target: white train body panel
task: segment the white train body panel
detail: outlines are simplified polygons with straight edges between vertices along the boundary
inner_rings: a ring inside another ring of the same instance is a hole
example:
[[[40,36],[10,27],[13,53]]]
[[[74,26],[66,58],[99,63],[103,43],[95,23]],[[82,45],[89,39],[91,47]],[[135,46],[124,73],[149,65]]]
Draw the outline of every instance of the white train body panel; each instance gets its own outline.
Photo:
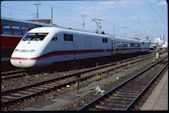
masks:
[[[41,28],[36,28],[29,31],[19,43],[15,49],[12,55],[10,60],[12,65],[18,67],[27,68],[35,66],[43,65],[47,65],[51,64],[55,62],[59,62],[73,60],[84,59],[100,57],[109,56],[116,54],[120,54],[133,53],[140,52],[140,41],[133,39],[117,37],[115,38],[108,35],[104,35],[100,34],[85,32],[59,28],[53,27],[39,27]],[[138,44],[138,47],[134,47],[130,45],[133,44]],[[117,45],[122,44],[123,47]],[[126,45],[124,47],[124,44],[128,44]],[[141,46],[144,47],[146,46]]]
[[[58,40],[49,42],[48,46],[46,48],[43,53],[44,54],[48,54],[52,53],[54,55],[52,55],[46,59],[49,62],[57,62],[71,60],[80,59],[89,58],[105,56],[110,56],[110,53],[112,52],[97,52],[98,51],[96,50],[101,49],[101,51],[109,47],[111,43],[108,45],[105,44],[105,45],[101,46],[97,45],[95,46],[93,45],[93,41],[101,40],[101,39],[97,37],[100,35],[95,36],[90,33],[88,35],[86,32],[86,37],[83,32],[75,31],[72,32],[71,30],[63,30],[58,32],[57,33],[57,39]],[[72,34],[73,36],[73,41],[64,41],[64,34]],[[87,40],[87,37],[91,39],[89,40]],[[109,41],[111,41],[110,38]],[[107,47],[104,46],[106,45],[107,46]],[[97,40],[95,39],[98,38]],[[109,38],[108,36],[107,38]],[[93,51],[97,51],[95,52]]]

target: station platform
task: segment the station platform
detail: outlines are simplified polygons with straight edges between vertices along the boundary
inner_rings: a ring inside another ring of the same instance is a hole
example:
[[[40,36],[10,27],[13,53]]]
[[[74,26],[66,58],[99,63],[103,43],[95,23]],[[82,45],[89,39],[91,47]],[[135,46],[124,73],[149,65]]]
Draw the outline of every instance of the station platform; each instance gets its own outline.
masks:
[[[164,110],[168,110],[168,69],[165,74],[165,76],[164,74],[160,81],[150,95],[146,101],[140,109],[141,110],[155,110],[159,111]]]

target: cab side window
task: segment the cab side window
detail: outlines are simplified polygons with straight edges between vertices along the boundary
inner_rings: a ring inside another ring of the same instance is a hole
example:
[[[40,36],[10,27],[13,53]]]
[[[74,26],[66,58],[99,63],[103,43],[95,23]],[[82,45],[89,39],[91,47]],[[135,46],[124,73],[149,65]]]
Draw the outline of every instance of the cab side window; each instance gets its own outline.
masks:
[[[56,41],[58,39],[56,35],[52,40],[52,41]]]
[[[109,42],[108,41],[107,38],[102,38],[102,42],[105,43]]]
[[[73,35],[71,34],[64,34],[64,41],[73,41]]]

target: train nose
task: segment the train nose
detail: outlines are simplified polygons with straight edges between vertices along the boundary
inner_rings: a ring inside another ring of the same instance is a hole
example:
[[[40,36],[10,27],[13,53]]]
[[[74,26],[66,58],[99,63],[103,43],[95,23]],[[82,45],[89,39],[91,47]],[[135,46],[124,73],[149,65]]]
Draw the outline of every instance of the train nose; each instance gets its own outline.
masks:
[[[36,62],[35,60],[23,60],[11,58],[10,61],[13,66],[21,68],[29,68],[34,66]]]

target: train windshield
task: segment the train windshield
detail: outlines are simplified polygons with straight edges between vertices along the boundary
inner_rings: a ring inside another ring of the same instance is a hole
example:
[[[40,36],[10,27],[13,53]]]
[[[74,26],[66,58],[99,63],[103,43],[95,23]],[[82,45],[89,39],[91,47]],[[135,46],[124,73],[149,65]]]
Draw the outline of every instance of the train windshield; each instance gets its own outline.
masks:
[[[27,34],[26,34],[24,38],[21,40],[25,41],[29,41],[33,40],[37,41],[41,41],[46,37],[48,33],[29,33]]]

